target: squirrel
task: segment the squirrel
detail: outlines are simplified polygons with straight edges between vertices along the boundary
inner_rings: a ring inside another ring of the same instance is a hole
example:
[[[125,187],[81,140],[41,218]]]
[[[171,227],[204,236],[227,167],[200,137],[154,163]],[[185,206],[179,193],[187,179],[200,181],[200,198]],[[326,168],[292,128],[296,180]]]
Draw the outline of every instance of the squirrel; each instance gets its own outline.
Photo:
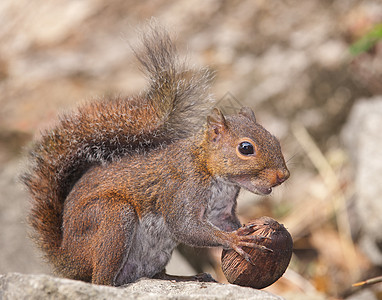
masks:
[[[224,116],[218,108],[212,109],[214,101],[209,89],[213,76],[206,68],[191,68],[181,59],[169,34],[164,28],[154,25],[141,34],[141,50],[132,49],[150,83],[146,91],[132,97],[118,97],[87,103],[61,117],[56,126],[42,134],[32,147],[29,158],[30,164],[22,179],[31,195],[31,207],[28,218],[33,237],[57,273],[65,277],[105,285],[118,286],[133,282],[142,277],[171,279],[164,271],[174,249],[180,242],[195,247],[210,247],[221,246],[226,249],[232,248],[247,260],[252,260],[242,247],[260,247],[257,242],[263,237],[237,235],[236,230],[242,226],[236,214],[237,197],[241,188],[260,195],[267,195],[290,176],[278,140],[258,123],[252,110],[244,106],[237,114]]]

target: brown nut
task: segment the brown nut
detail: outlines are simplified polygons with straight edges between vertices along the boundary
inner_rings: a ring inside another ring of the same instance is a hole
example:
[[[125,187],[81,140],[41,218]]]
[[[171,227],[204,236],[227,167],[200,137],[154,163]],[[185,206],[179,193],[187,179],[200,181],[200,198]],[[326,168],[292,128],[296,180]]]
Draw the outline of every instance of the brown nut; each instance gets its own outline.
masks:
[[[291,236],[284,226],[280,224],[274,219],[267,217],[261,217],[237,230],[239,235],[244,235],[248,234],[248,226],[251,226],[251,230],[250,235],[259,235],[268,238],[255,243],[260,246],[264,246],[272,251],[256,248],[242,247],[251,257],[253,264],[248,262],[234,250],[223,250],[221,259],[223,272],[230,283],[259,289],[264,288],[272,284],[282,276],[288,267],[292,255],[293,241]]]

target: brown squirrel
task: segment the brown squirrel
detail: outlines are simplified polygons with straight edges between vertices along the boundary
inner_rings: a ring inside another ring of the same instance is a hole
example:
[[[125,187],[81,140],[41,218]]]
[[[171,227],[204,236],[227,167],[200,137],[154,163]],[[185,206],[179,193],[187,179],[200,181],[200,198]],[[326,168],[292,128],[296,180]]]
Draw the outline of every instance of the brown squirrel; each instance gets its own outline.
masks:
[[[220,246],[234,249],[250,262],[250,257],[241,247],[261,247],[256,243],[262,237],[240,236],[235,232],[241,225],[236,215],[236,199],[241,187],[257,194],[266,195],[290,176],[277,139],[257,123],[253,110],[243,107],[237,115],[225,116],[216,108],[211,111],[213,101],[209,91],[212,74],[205,69],[191,69],[180,59],[167,32],[157,26],[151,26],[150,30],[142,35],[142,50],[135,53],[149,80],[149,88],[145,93],[129,98],[108,99],[86,104],[72,113],[63,116],[56,127],[44,133],[31,152],[31,166],[22,179],[33,197],[29,221],[34,230],[36,241],[58,273],[69,278],[116,286],[132,282],[142,277],[171,278],[163,272],[174,248],[180,243],[198,247]]]

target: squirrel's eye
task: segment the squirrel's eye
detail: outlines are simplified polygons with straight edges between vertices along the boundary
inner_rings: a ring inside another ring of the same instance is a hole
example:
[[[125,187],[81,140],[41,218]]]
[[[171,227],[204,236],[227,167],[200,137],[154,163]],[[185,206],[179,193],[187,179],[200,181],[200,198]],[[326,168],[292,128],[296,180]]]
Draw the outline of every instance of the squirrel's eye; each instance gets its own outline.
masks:
[[[238,147],[239,152],[244,155],[249,155],[254,154],[254,146],[249,142],[243,141],[245,142],[241,142]]]

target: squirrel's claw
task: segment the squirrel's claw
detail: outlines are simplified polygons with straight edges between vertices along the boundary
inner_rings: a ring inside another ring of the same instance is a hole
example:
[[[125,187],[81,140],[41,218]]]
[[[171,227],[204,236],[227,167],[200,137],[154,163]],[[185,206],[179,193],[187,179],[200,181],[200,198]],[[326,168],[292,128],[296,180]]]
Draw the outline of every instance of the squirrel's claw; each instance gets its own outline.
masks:
[[[257,234],[253,235],[247,235],[241,236],[246,240],[257,241],[259,242],[265,240],[272,240],[272,238],[267,236],[260,235],[256,235]]]
[[[261,245],[259,245],[255,243],[246,242],[242,241],[243,242],[239,242],[239,246],[252,248],[256,248],[264,252],[268,252],[272,253],[273,251],[273,250],[265,246]]]
[[[259,249],[260,251],[272,253],[273,251],[272,249],[265,247],[267,246],[260,245],[256,243],[265,239],[269,239],[271,238],[259,235],[237,235],[236,233],[236,242],[230,247],[234,250],[240,255],[248,262],[253,265],[254,265],[254,263],[252,259],[250,254],[243,250],[243,247],[254,248]]]
[[[234,250],[240,255],[248,262],[253,265],[254,265],[254,263],[250,255],[241,248],[243,247],[237,246],[233,246],[232,249]]]

